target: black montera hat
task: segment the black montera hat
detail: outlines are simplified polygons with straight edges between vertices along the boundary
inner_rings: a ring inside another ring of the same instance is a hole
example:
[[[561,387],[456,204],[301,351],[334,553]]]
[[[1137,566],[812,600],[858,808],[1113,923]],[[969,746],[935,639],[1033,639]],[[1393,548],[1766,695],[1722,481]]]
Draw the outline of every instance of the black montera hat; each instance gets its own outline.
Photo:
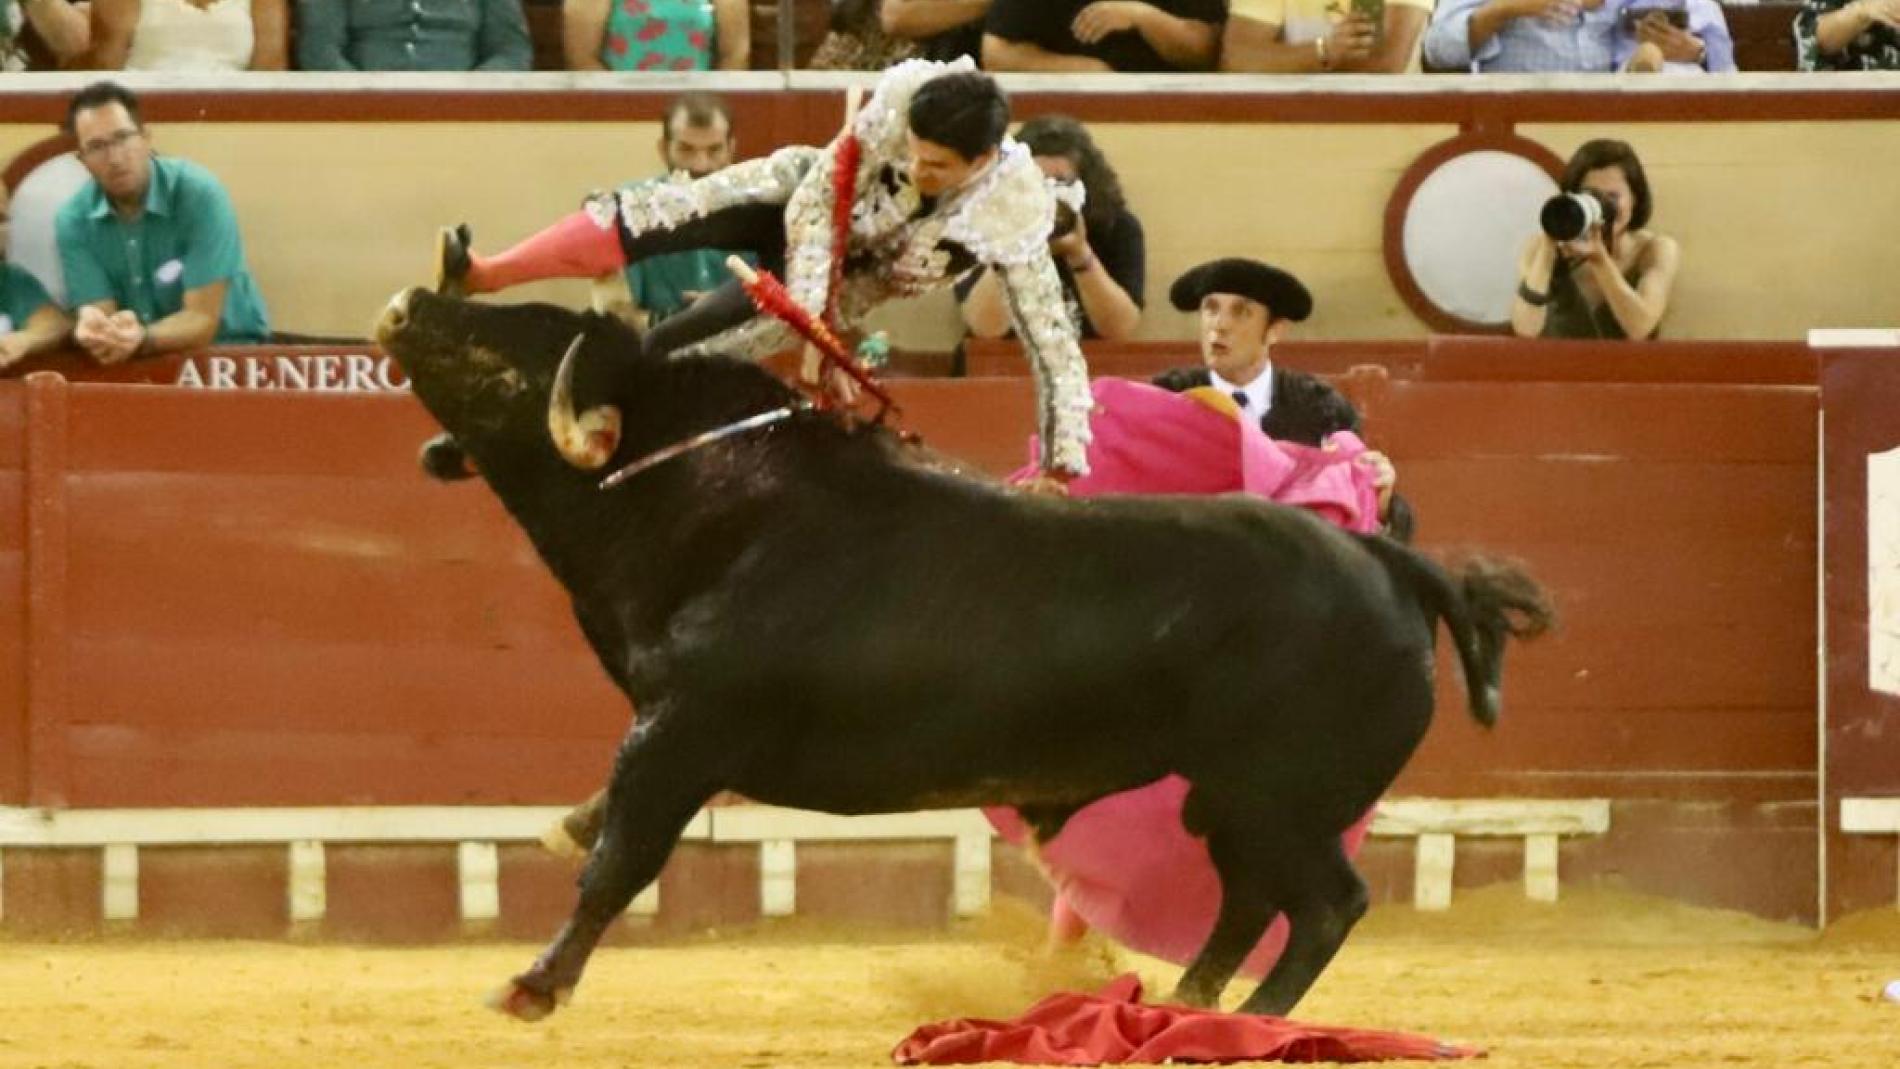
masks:
[[[1170,301],[1180,311],[1191,311],[1198,308],[1203,298],[1210,293],[1234,294],[1260,302],[1268,308],[1272,318],[1303,322],[1311,313],[1313,305],[1311,294],[1301,282],[1290,273],[1259,261],[1245,258],[1223,258],[1194,267],[1178,278],[1170,288]]]

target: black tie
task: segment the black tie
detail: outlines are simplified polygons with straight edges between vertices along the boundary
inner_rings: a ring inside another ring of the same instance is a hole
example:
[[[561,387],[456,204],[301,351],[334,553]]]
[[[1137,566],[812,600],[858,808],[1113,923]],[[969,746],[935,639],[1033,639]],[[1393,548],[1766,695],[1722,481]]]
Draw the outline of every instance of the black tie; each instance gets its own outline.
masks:
[[[1247,410],[1250,406],[1250,400],[1247,394],[1244,390],[1236,390],[1231,394],[1234,400],[1240,409]]]

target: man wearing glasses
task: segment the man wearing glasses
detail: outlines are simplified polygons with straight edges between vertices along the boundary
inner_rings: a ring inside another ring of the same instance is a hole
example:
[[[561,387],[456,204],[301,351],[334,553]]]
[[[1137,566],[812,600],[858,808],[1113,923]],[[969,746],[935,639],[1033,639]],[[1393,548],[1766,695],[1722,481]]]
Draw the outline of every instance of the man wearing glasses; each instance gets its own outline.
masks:
[[[57,213],[55,231],[70,302],[78,310],[73,340],[102,363],[218,344],[267,341],[269,330],[265,308],[245,261],[236,218],[228,193],[211,173],[190,161],[154,156],[134,93],[114,83],[100,81],[81,90],[71,100],[64,129],[78,142],[77,154],[92,177]]]

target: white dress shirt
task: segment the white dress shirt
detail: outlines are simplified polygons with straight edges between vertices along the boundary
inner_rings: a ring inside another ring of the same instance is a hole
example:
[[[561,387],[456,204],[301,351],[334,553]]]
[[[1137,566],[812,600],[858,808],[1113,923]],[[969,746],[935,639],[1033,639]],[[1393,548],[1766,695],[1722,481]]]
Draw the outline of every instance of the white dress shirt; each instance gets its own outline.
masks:
[[[1226,395],[1235,400],[1245,414],[1257,424],[1265,417],[1271,407],[1272,397],[1273,369],[1269,362],[1255,379],[1244,385],[1232,383],[1210,369],[1210,380],[1212,385]]]

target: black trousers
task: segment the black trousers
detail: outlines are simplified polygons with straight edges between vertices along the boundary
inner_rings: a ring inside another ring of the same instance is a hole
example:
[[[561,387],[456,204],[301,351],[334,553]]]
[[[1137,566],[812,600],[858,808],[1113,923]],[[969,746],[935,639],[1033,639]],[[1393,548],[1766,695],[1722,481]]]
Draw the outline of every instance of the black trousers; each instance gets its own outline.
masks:
[[[634,237],[622,225],[618,230],[621,246],[629,264],[657,255],[708,249],[724,249],[754,253],[762,267],[783,278],[786,250],[783,204],[758,203],[730,207],[667,229],[656,229]],[[663,356],[745,323],[758,314],[740,282],[735,277],[649,329],[642,339],[643,353]]]

